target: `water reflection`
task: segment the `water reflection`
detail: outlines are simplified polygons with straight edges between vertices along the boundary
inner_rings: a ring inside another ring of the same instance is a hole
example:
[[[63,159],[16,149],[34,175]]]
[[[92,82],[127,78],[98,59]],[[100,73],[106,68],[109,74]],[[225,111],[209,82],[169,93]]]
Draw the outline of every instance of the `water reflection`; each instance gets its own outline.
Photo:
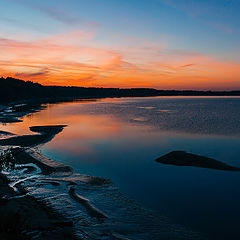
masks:
[[[240,198],[239,185],[240,177],[238,172],[223,172],[206,169],[161,165],[153,161],[158,157],[174,150],[183,150],[216,159],[227,164],[240,167],[239,157],[240,153],[240,98],[138,98],[136,99],[115,99],[86,102],[65,103],[48,105],[46,110],[34,114],[30,117],[24,117],[23,122],[10,124],[2,127],[2,130],[24,135],[29,132],[29,126],[36,125],[64,124],[69,125],[50,142],[44,145],[41,149],[43,153],[54,160],[61,161],[74,167],[76,172],[110,178],[120,189],[124,193],[135,199],[143,205],[159,213],[170,217],[176,221],[205,234],[211,239],[234,239],[238,232],[240,210],[239,206]]]

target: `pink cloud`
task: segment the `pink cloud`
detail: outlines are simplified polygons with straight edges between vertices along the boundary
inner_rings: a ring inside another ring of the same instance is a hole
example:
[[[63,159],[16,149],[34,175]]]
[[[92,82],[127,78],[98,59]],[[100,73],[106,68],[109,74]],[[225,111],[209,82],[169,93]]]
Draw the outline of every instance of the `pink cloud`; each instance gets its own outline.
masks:
[[[73,31],[44,38],[32,41],[18,41],[4,38],[0,38],[0,67],[1,73],[5,76],[10,75],[29,80],[37,81],[44,84],[87,86],[112,87],[152,87],[168,89],[174,89],[211,88],[225,86],[227,82],[231,82],[231,86],[235,88],[240,87],[240,64],[228,61],[220,60],[204,54],[190,51],[169,49],[166,45],[162,46],[158,44],[139,42],[139,45],[134,46],[129,43],[129,47],[119,45],[109,48],[94,43],[95,33],[78,31]]]

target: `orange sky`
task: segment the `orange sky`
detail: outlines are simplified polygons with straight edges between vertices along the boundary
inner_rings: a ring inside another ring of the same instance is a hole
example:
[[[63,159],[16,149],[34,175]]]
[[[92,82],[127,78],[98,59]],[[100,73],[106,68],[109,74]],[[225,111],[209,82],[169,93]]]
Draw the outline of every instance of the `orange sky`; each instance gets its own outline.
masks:
[[[0,38],[0,71],[3,76],[11,76],[40,83],[44,85],[64,85],[85,86],[108,87],[152,87],[162,89],[240,89],[240,64],[232,61],[222,60],[203,54],[197,52],[170,50],[167,44],[157,45],[153,43],[139,40],[135,45],[130,43],[128,48],[119,46],[108,47],[94,43],[95,33],[80,31],[73,31],[61,34],[57,34],[31,41],[15,40]]]
[[[43,0],[39,1],[21,0],[0,0],[1,4],[0,27],[0,76],[9,76],[41,83],[45,85],[59,85],[130,88],[135,87],[151,87],[161,89],[231,90],[240,89],[240,50],[239,46],[240,36],[239,26],[240,22],[239,14],[240,2],[236,0],[204,0],[200,1],[188,0],[147,0],[143,1],[135,0],[118,0],[114,1],[104,0],[79,1],[75,0],[62,1],[56,0]]]

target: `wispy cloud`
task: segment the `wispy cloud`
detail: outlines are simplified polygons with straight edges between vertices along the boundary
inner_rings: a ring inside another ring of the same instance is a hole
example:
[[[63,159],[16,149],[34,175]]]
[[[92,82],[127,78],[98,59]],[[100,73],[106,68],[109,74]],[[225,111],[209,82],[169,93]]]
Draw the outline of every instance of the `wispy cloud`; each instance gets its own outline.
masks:
[[[181,66],[180,67],[180,68],[184,68],[194,66],[194,64],[185,64]]]
[[[62,6],[58,3],[55,4],[53,8],[43,3],[35,1],[17,0],[6,0],[23,6],[25,6],[24,7],[33,9],[33,10],[41,12],[47,16],[53,19],[69,26],[73,26],[86,25],[90,27],[94,27],[95,28],[99,26],[99,22],[91,21],[84,19],[77,15],[72,12],[74,11],[69,11]]]
[[[233,1],[220,1],[212,0],[206,1],[184,0],[181,1],[177,0],[158,0],[168,6],[175,8],[183,12],[189,16],[190,17],[197,20],[202,23],[209,26],[214,29],[220,31],[224,33],[231,34],[236,31],[236,29],[232,23],[233,22],[226,21],[226,17],[227,19],[231,18],[231,14],[232,10],[234,7]]]
[[[46,84],[63,85],[88,86],[117,87],[152,87],[170,89],[174,88],[183,89],[189,88],[202,89],[216,89],[225,86],[227,82],[231,82],[230,88],[240,88],[239,75],[240,77],[240,63],[236,63],[228,61],[220,60],[204,54],[183,50],[171,49],[166,45],[162,46],[147,42],[141,42],[135,46],[132,45],[130,40],[128,49],[125,42],[124,46],[115,46],[115,49],[102,46],[97,46],[93,40],[95,36],[92,32],[74,31],[72,32],[67,32],[32,41],[20,41],[4,38],[0,38],[0,72],[5,76],[9,75]]]
[[[15,73],[15,76],[20,78],[24,78],[24,79],[37,77],[41,76],[42,77],[47,75],[48,74],[48,70],[42,70],[41,72],[25,73]]]

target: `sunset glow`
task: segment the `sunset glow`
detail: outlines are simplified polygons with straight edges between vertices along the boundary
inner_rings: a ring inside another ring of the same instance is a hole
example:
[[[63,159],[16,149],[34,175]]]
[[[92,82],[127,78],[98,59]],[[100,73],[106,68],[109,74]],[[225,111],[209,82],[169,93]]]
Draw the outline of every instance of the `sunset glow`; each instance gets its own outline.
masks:
[[[159,89],[202,89],[223,90],[240,89],[240,51],[238,42],[240,38],[236,7],[239,3],[235,1],[203,1],[199,4],[185,0],[180,6],[176,0],[122,1],[114,1],[110,4],[108,0],[78,1],[74,0],[68,1],[30,1],[0,0],[2,12],[0,19],[1,28],[0,39],[0,74],[5,77],[10,76],[26,80],[30,80],[46,85],[58,85],[108,87],[153,87]],[[222,18],[219,14],[224,14]]]

